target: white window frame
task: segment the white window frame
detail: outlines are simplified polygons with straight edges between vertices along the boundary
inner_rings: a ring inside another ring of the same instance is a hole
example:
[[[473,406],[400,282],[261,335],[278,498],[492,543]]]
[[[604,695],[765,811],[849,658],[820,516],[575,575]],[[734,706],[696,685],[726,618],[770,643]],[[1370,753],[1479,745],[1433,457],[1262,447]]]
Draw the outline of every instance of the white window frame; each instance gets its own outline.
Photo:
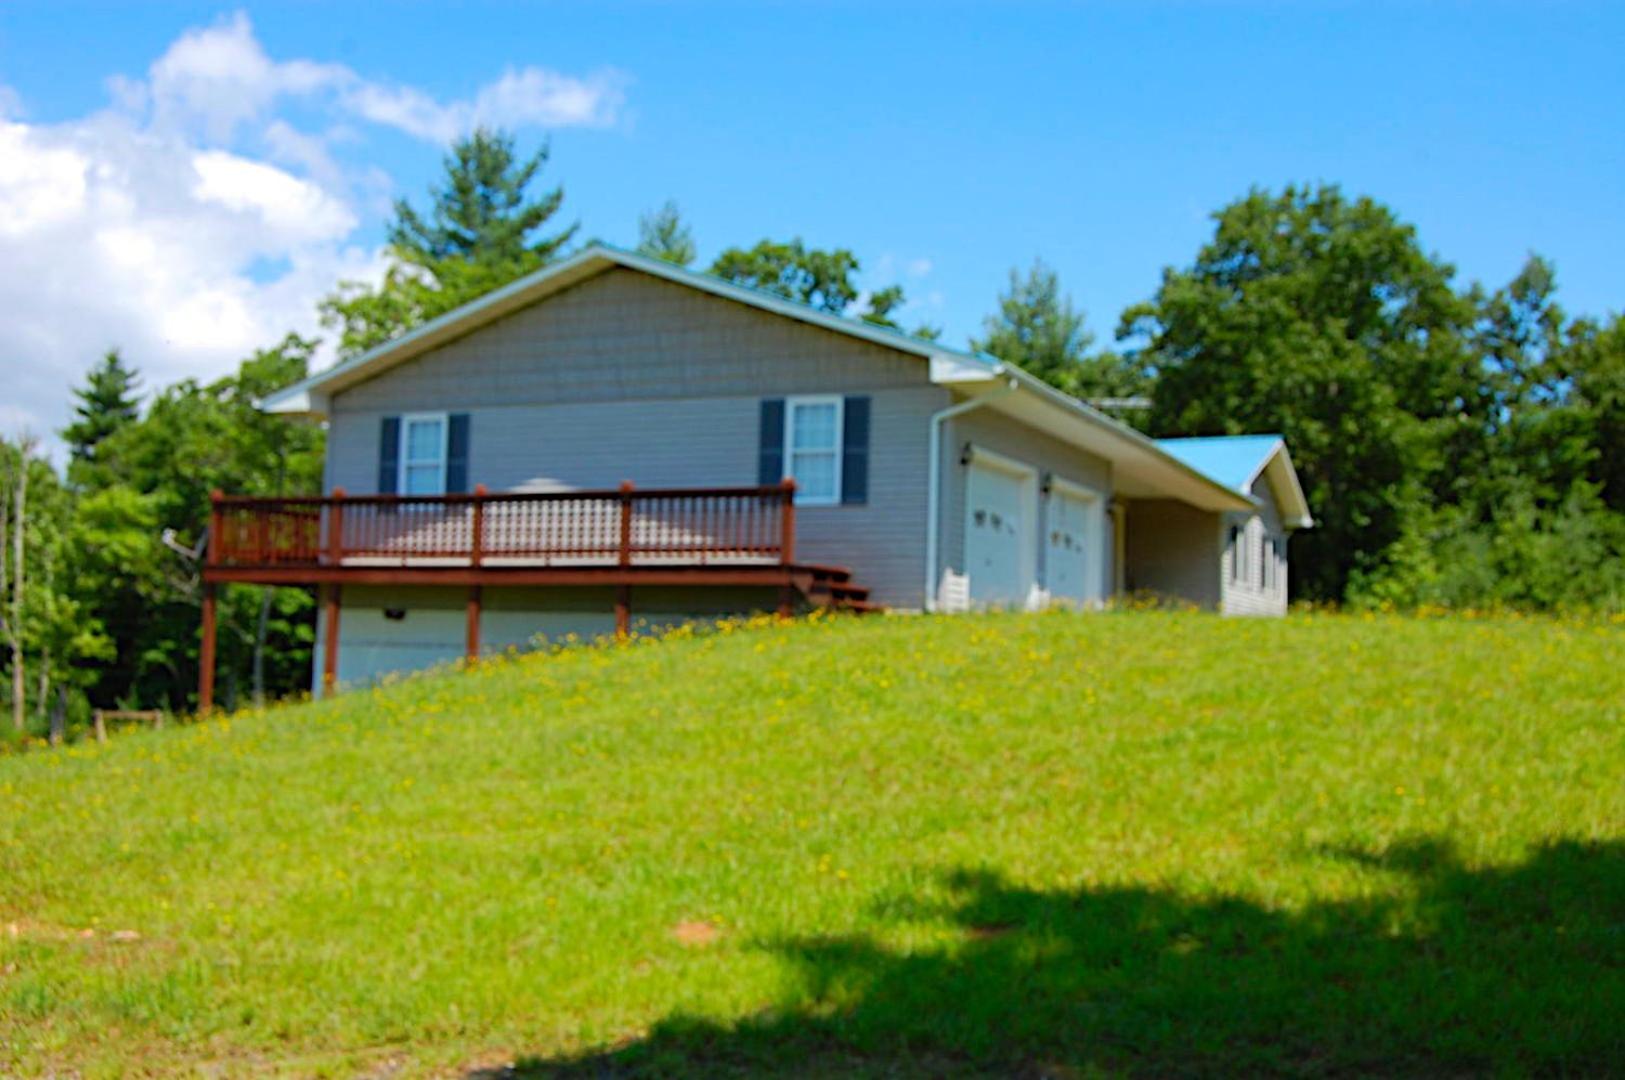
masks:
[[[410,466],[436,465],[438,469],[437,491],[430,493],[415,493],[420,496],[446,494],[449,459],[449,412],[422,412],[401,415],[398,454],[397,492],[404,497],[409,497],[407,481]],[[438,422],[440,426],[440,440],[436,461],[409,459],[410,433],[412,423]]]
[[[842,476],[844,465],[844,396],[836,394],[790,396],[785,398],[783,454],[785,476],[794,478],[795,455],[794,444],[796,407],[834,405],[833,490],[831,495],[823,497],[807,496],[798,485],[796,500],[797,506],[838,506],[842,499]]]

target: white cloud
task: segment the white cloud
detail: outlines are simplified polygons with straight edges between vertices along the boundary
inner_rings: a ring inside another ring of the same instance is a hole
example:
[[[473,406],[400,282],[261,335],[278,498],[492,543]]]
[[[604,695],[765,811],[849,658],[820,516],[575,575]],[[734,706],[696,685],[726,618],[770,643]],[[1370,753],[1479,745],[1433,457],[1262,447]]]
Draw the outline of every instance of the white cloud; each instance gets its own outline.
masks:
[[[340,164],[338,152],[364,140],[368,125],[381,125],[442,143],[483,122],[508,127],[615,124],[623,107],[625,79],[608,71],[577,78],[533,67],[507,71],[464,100],[440,101],[409,86],[370,81],[344,65],[268,57],[244,14],[181,33],[141,78],[111,77],[107,109],[59,124],[30,124],[18,94],[0,85],[0,297],[0,369],[7,387],[0,399],[0,434],[25,430],[49,437],[68,421],[71,389],[106,349],[119,346],[153,389],[185,377],[214,378],[289,331],[317,334],[315,303],[342,278],[375,278],[382,273],[381,252],[357,241],[358,229],[387,212],[393,185],[378,168]],[[278,112],[293,103],[306,131]]]
[[[151,67],[145,85],[119,79],[114,86],[115,98],[128,109],[150,108],[154,123],[161,127],[202,131],[215,140],[227,140],[243,127],[264,119],[281,98],[323,99],[363,120],[397,129],[428,142],[445,143],[481,124],[506,127],[606,127],[616,123],[625,100],[626,76],[610,68],[580,78],[535,66],[508,70],[469,99],[442,102],[410,86],[370,80],[344,65],[303,60],[275,61],[264,52],[245,13],[239,12],[208,27],[187,31]]]
[[[296,178],[274,166],[242,158],[224,151],[212,150],[195,153],[192,163],[199,179],[191,192],[201,203],[213,203],[231,210],[257,215],[269,234],[282,243],[342,236],[352,231],[359,222],[349,208],[310,182]]]
[[[247,14],[239,12],[211,26],[184,32],[149,69],[147,98],[159,127],[187,127],[200,122],[209,136],[217,140],[229,139],[240,125],[260,118],[282,95],[310,95],[356,78],[345,66],[300,60],[279,63],[271,60],[255,38]]]
[[[926,277],[931,273],[934,267],[933,261],[927,257],[919,257],[908,262],[906,269],[908,276],[917,279]]]
[[[106,112],[74,123],[36,127],[0,120],[0,229],[6,237],[6,257],[0,264],[0,366],[9,376],[6,429],[50,434],[67,420],[69,389],[104,350],[117,344],[153,388],[187,376],[207,378],[224,373],[251,350],[274,342],[290,329],[315,332],[314,302],[340,277],[374,273],[375,254],[347,241],[359,222],[340,196],[276,167],[215,149],[200,150],[176,136],[138,128],[128,118]],[[274,260],[286,267],[269,281],[255,277],[256,260]]]
[[[432,142],[446,143],[479,125],[509,128],[528,126],[558,127],[571,126],[605,127],[614,124],[624,103],[625,76],[607,70],[582,79],[534,67],[508,71],[495,82],[481,89],[473,100],[442,104],[410,87],[358,82],[343,93],[342,101],[359,116]]]
[[[87,161],[71,148],[41,145],[23,124],[0,121],[0,235],[19,237],[47,228],[75,214],[85,200]]]

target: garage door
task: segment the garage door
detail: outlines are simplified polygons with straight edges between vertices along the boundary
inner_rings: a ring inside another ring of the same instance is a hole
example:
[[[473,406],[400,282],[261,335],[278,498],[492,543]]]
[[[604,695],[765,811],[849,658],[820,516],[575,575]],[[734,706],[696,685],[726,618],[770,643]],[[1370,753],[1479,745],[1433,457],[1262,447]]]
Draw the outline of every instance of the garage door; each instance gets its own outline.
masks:
[[[1033,588],[1036,545],[1032,522],[1036,496],[1036,473],[1018,464],[978,453],[968,468],[966,497],[965,556],[971,602],[981,605],[1025,606]]]
[[[1078,604],[1095,601],[1101,598],[1102,509],[1100,500],[1083,489],[1064,486],[1058,480],[1052,487],[1048,508],[1045,572],[1046,587],[1052,599]]]

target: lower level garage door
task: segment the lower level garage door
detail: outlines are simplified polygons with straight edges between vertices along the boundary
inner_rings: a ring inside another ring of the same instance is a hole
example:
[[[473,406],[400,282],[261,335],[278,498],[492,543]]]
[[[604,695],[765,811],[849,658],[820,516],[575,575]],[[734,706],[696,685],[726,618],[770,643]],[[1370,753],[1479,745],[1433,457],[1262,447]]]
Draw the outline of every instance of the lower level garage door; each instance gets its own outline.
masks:
[[[1102,589],[1103,533],[1103,507],[1100,499],[1090,491],[1057,481],[1052,486],[1047,509],[1045,577],[1046,588],[1052,599],[1078,604],[1101,600]]]
[[[1036,500],[1036,472],[1024,465],[977,450],[969,466],[966,484],[965,561],[971,602],[978,605],[1025,606],[1033,589],[1036,558],[1034,527]]]

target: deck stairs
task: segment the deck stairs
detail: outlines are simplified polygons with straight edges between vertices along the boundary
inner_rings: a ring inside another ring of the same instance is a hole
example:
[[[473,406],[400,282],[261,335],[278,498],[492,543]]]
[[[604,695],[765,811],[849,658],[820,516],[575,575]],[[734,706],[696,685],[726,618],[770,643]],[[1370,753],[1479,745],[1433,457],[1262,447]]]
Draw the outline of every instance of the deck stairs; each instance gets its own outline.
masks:
[[[853,581],[851,571],[844,567],[815,564],[804,564],[798,567],[797,586],[812,606],[856,613],[874,613],[884,609],[870,599],[870,589]]]

